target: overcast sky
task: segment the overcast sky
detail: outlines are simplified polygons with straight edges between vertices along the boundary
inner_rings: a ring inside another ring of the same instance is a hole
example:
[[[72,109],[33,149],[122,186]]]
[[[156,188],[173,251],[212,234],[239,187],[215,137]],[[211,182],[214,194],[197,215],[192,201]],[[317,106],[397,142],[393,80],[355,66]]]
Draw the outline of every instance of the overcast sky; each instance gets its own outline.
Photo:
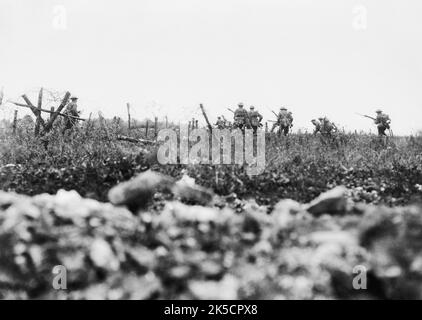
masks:
[[[198,105],[204,104],[212,120],[222,113],[229,117],[228,107],[234,108],[238,102],[256,106],[266,119],[273,117],[269,109],[277,110],[281,106],[288,106],[295,116],[295,128],[311,128],[310,119],[324,114],[342,127],[351,130],[375,130],[370,120],[357,116],[355,112],[372,114],[379,106],[392,116],[394,133],[407,134],[422,130],[422,0],[353,1],[349,0],[172,0],[88,0],[37,0],[0,0],[0,83],[7,99],[18,100],[21,93],[28,93],[35,103],[37,90],[41,87],[63,91],[68,90],[80,97],[79,105],[84,115],[101,110],[107,118],[116,115],[126,117],[126,101],[132,104],[133,116],[138,118],[168,115],[169,119],[182,121],[195,116],[201,120]],[[0,117],[10,116],[14,109],[8,105],[0,107]]]

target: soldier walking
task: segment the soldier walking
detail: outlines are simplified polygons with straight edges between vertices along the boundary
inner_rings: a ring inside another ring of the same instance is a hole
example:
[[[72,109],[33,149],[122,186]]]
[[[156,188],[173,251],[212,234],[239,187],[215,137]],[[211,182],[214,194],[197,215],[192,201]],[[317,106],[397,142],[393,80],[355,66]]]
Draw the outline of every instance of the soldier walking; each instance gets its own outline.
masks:
[[[243,131],[249,124],[249,118],[248,113],[243,107],[243,103],[239,103],[237,108],[234,113],[234,128],[238,128],[242,130]]]
[[[316,133],[321,133],[321,122],[317,121],[319,120],[314,119],[312,120],[311,121],[314,126],[313,136],[314,135],[318,134]]]
[[[374,123],[377,125],[378,133],[379,136],[387,136],[385,132],[388,129],[390,129],[390,126],[391,122],[390,117],[386,114],[381,111],[383,110],[377,110],[376,113],[377,114],[375,118]]]
[[[66,115],[64,122],[64,127],[63,132],[64,134],[67,130],[71,130],[76,123],[77,123],[77,119],[73,117],[78,117],[80,112],[77,109],[77,102],[78,98],[74,96],[72,97],[71,98],[71,102],[68,104],[64,113]]]
[[[218,116],[217,121],[215,124],[215,126],[219,129],[224,129],[225,127],[225,121],[220,117],[222,116]]]
[[[273,132],[276,126],[279,126],[279,134],[280,136],[281,132],[286,136],[287,136],[290,130],[293,125],[293,117],[291,112],[286,109],[288,108],[282,107],[281,107],[278,115],[277,120],[273,125],[271,132]]]
[[[232,126],[230,121],[227,120],[224,116],[223,114],[222,117],[224,124],[224,128],[232,129],[231,128]]]
[[[325,137],[332,137],[332,135],[338,132],[338,130],[337,126],[326,117],[321,117],[320,119],[319,117],[320,125],[320,130],[321,134]]]
[[[251,106],[250,109],[249,114],[249,118],[251,126],[255,135],[256,131],[257,133],[258,128],[262,126],[261,122],[263,118],[263,117],[259,112],[255,110],[254,106]]]

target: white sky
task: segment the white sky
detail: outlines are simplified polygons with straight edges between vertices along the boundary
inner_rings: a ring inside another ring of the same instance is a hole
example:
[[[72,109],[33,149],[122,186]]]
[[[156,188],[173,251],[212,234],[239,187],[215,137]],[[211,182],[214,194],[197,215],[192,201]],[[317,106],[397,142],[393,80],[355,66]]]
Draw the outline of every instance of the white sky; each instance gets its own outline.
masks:
[[[5,99],[19,100],[20,93],[28,93],[35,104],[37,91],[41,86],[62,91],[68,90],[80,97],[79,105],[85,115],[101,110],[106,117],[119,116],[126,117],[126,101],[132,104],[133,116],[138,118],[168,115],[170,120],[182,121],[195,116],[203,122],[198,106],[202,101],[213,121],[221,112],[230,117],[227,107],[234,108],[238,102],[256,106],[266,119],[273,118],[269,108],[276,111],[281,106],[288,106],[295,115],[295,128],[311,128],[310,119],[324,114],[346,129],[374,130],[371,120],[358,117],[355,112],[373,114],[376,108],[381,107],[392,117],[394,133],[404,134],[414,133],[422,128],[422,1],[412,0],[355,1],[351,0],[172,0],[92,0],[88,1],[76,0],[0,0],[0,87],[4,85]],[[0,107],[0,117],[10,116],[13,109],[10,105]],[[62,17],[66,17],[66,29],[55,27]],[[61,16],[61,7],[65,8],[65,16]]]

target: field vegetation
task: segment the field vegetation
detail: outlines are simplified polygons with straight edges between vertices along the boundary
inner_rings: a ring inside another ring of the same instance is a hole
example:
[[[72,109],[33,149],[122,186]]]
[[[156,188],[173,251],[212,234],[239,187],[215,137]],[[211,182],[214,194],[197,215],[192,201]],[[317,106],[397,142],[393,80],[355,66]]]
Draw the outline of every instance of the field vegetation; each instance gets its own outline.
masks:
[[[383,142],[373,135],[343,133],[330,142],[306,133],[298,133],[280,139],[270,133],[266,137],[266,169],[261,175],[249,177],[244,167],[233,165],[160,165],[157,161],[155,143],[134,143],[120,140],[121,135],[139,139],[154,140],[153,130],[147,137],[143,128],[128,131],[125,124],[118,120],[93,119],[63,135],[60,123],[47,135],[34,137],[33,122],[28,119],[19,123],[14,134],[8,122],[0,134],[0,190],[0,228],[0,299],[153,299],[157,298],[182,299],[422,299],[421,249],[422,137],[396,137]],[[52,286],[55,278],[51,271],[59,265],[67,269],[67,290],[58,290]],[[355,289],[356,267],[365,274],[364,290]],[[146,206],[138,209],[129,201],[132,190]],[[173,180],[172,192],[154,188],[168,180]],[[339,187],[314,200],[320,194],[341,185],[347,188]],[[108,193],[111,188],[117,190],[112,198]],[[212,201],[204,201],[213,190]]]
[[[21,123],[13,136],[10,125],[0,133],[0,189],[31,195],[47,192],[54,194],[60,189],[75,190],[83,196],[105,201],[108,190],[114,185],[150,168],[179,178],[183,172],[196,179],[197,183],[213,189],[217,194],[226,195],[233,193],[242,198],[255,198],[259,204],[272,205],[283,197],[305,202],[309,201],[321,193],[338,185],[343,185],[352,190],[354,200],[391,206],[419,201],[422,181],[422,136],[392,137],[386,143],[375,136],[362,133],[341,133],[333,143],[307,133],[299,133],[280,138],[272,134],[266,135],[266,169],[261,175],[249,177],[244,167],[233,165],[159,165],[156,160],[156,146],[126,142],[116,139],[122,134],[136,138],[154,140],[154,133],[151,129],[147,138],[144,129],[131,130],[128,134],[124,121],[116,120],[95,119],[85,123],[70,133],[62,134],[60,123],[47,136],[37,137],[33,136],[33,125]]]

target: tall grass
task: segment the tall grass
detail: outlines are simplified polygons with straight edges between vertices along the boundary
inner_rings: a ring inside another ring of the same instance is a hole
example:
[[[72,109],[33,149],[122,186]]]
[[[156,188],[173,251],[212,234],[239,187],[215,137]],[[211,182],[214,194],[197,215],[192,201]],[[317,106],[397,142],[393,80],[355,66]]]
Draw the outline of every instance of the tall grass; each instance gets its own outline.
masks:
[[[172,165],[160,166],[154,159],[154,147],[143,146],[117,140],[117,136],[123,134],[139,138],[154,139],[153,129],[147,138],[143,129],[128,131],[124,124],[116,120],[105,120],[96,118],[83,123],[70,132],[62,133],[62,127],[59,122],[49,134],[39,137],[33,136],[33,126],[20,124],[14,135],[10,126],[0,133],[0,187],[5,190],[13,190],[24,193],[56,192],[59,188],[76,189],[81,193],[106,201],[106,193],[111,186],[149,168],[178,177],[183,171],[196,178],[199,183],[212,188],[218,193],[223,195],[235,193],[243,197],[255,197],[259,202],[271,204],[281,198],[291,198],[302,201],[308,201],[322,192],[341,183],[352,189],[358,188],[357,200],[372,202],[381,202],[391,205],[413,201],[420,196],[418,185],[422,185],[422,136],[393,137],[387,141],[381,140],[376,136],[359,133],[342,133],[332,141],[327,141],[318,136],[305,133],[301,133],[279,138],[275,135],[269,133],[266,138],[266,168],[263,174],[252,178],[247,175],[244,167],[233,165]],[[6,166],[9,163],[17,166]]]

